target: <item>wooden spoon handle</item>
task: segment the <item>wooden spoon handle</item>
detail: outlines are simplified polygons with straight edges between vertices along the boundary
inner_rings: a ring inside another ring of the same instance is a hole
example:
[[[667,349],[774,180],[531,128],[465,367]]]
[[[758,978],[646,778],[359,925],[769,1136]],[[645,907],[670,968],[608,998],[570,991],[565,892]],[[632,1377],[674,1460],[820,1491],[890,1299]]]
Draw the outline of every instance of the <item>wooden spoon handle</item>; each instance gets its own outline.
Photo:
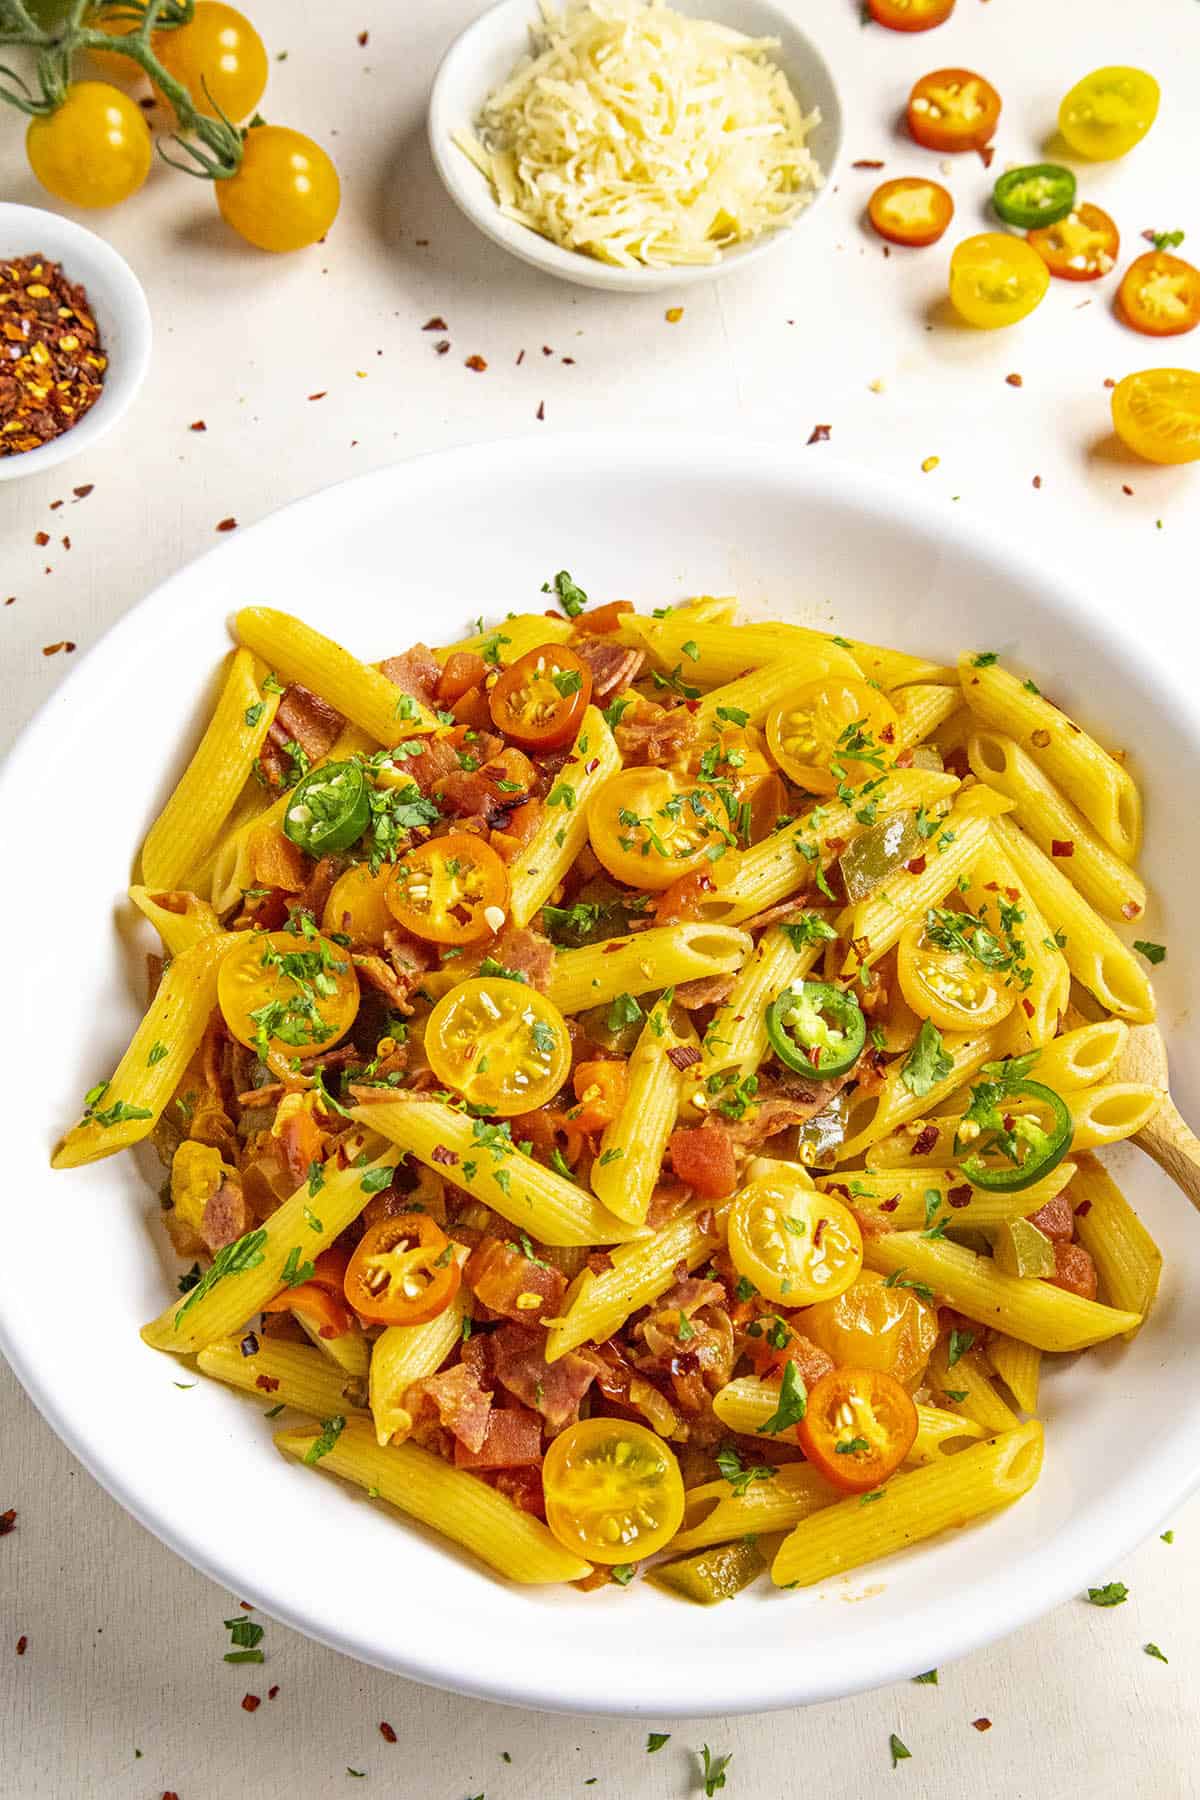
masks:
[[[1168,1095],[1149,1124],[1137,1133],[1133,1141],[1156,1161],[1163,1170],[1186,1195],[1194,1207],[1200,1210],[1200,1140],[1190,1129]]]

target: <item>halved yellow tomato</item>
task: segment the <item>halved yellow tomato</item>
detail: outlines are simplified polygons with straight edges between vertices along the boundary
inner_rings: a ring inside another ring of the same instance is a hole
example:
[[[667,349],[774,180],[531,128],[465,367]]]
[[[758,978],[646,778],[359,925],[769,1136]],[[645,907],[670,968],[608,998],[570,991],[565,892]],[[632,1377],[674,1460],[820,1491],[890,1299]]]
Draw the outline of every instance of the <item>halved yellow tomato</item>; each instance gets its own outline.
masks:
[[[424,1051],[435,1074],[449,1088],[460,1094],[473,1106],[501,1116],[513,1116],[540,1108],[556,1094],[570,1072],[571,1044],[565,1020],[552,1002],[530,985],[509,979],[484,977],[464,981],[443,996],[430,1013],[424,1036]]]
[[[733,815],[715,784],[681,782],[667,769],[633,767],[615,774],[598,790],[589,809],[590,847],[614,879],[639,889],[662,891],[696,868],[718,861],[726,848],[735,843],[736,801],[731,801]]]
[[[264,1061],[273,1053],[276,1058],[310,1057],[333,1046],[347,1033],[360,1004],[358,979],[347,952],[318,934],[302,935],[282,930],[264,934],[253,931],[243,933],[221,962],[218,973],[218,1003],[228,1029],[239,1042],[257,1051]]]
[[[881,1274],[864,1269],[847,1289],[837,1297],[807,1309],[795,1324],[834,1359],[836,1365],[880,1369],[911,1389],[923,1373],[939,1335],[935,1307],[909,1287],[888,1284]],[[886,1198],[886,1173],[865,1179],[863,1184]]]
[[[1200,460],[1200,373],[1187,369],[1167,368],[1134,372],[1121,380],[1113,391],[1111,404],[1114,427],[1120,439],[1136,454],[1156,464],[1178,465]]]
[[[385,893],[392,874],[391,865],[386,864],[373,875],[368,864],[360,863],[347,868],[332,886],[322,917],[322,930],[328,934],[336,932],[349,937],[354,945],[383,946],[385,932],[395,926],[396,921],[386,902]]]
[[[834,794],[843,783],[860,784],[890,765],[895,758],[899,716],[887,697],[864,681],[844,676],[831,676],[802,685],[768,714],[766,725],[768,744],[777,764],[791,780],[812,793]]]
[[[1004,984],[1001,969],[990,968],[970,951],[971,930],[979,927],[972,915],[962,914],[965,930],[960,943],[944,932],[930,936],[925,922],[916,922],[904,930],[898,947],[897,974],[904,1000],[919,1018],[928,1020],[943,1031],[985,1030],[1001,1022],[1012,1011],[1016,998],[1016,988]],[[1006,957],[1010,967],[1012,957],[984,927],[989,956],[994,945],[997,958]]]
[[[1146,135],[1156,118],[1160,99],[1159,83],[1146,72],[1132,67],[1114,66],[1093,70],[1071,89],[1060,104],[1059,127],[1074,152],[1092,160],[1111,160],[1124,155]]]
[[[833,1196],[816,1191],[802,1167],[761,1159],[750,1167],[751,1181],[735,1195],[728,1219],[728,1250],[736,1270],[770,1300],[788,1307],[806,1306],[842,1293],[855,1279],[862,1266],[862,1239],[858,1224],[850,1210]]]
[[[613,1418],[589,1418],[565,1429],[549,1444],[542,1470],[547,1524],[561,1544],[595,1561],[611,1565],[631,1563],[662,1549],[676,1533],[683,1518],[685,1496],[681,1472],[673,1452],[653,1431],[636,1423]]]
[[[957,310],[970,324],[983,329],[995,329],[1012,325],[1031,313],[1044,297],[1051,278],[1044,259],[1025,241],[1005,233],[989,232],[977,234],[960,242],[952,252],[949,281],[950,299]]]

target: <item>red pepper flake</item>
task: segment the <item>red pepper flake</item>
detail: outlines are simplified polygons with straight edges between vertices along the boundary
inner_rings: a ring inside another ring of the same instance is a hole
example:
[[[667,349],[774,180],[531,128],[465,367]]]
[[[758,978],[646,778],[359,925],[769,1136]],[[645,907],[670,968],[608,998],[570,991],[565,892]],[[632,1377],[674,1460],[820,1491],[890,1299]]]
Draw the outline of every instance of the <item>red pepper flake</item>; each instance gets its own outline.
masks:
[[[62,499],[58,499],[50,503],[49,510],[57,510],[61,508],[64,503]]]
[[[268,1700],[274,1700],[277,1696],[280,1690],[280,1689],[278,1684],[273,1684],[268,1690]]]
[[[841,837],[830,836],[825,839],[827,851],[834,856],[839,855],[846,846],[847,840]]]
[[[237,528],[237,518],[230,516],[218,522],[215,528],[218,532],[227,532]]]
[[[63,640],[50,645],[43,646],[42,651],[43,656],[50,656],[60,652],[72,653],[76,647],[75,641]]]
[[[6,606],[10,606],[15,603],[16,599],[15,595],[6,598],[5,603]]]
[[[16,1645],[16,1655],[23,1656],[27,1650],[28,1639],[26,1635],[22,1634],[18,1639]]]
[[[60,265],[36,254],[0,262],[0,429],[0,458],[34,450],[70,430],[100,397],[107,363],[85,289],[67,280]]]
[[[308,402],[315,402],[327,397],[328,390],[323,390],[311,393],[307,396]]]
[[[397,1734],[391,1724],[386,1721],[381,1721],[379,1725],[379,1729],[382,1736],[387,1743],[392,1744],[397,1743]]]
[[[1135,902],[1127,902],[1122,905],[1121,910],[1122,915],[1127,921],[1131,921],[1138,917],[1142,909]]]
[[[88,483],[73,487],[73,494],[76,500],[84,500],[94,491],[95,483]]]
[[[261,1704],[261,1696],[250,1693],[246,1693],[241,1702],[242,1709],[248,1713],[252,1713],[256,1711]]]
[[[438,355],[445,355],[451,350],[451,343],[449,339],[441,339],[434,345],[435,351]]]
[[[175,1790],[164,1790],[160,1800],[179,1800],[179,1796]]]
[[[279,1379],[265,1374],[259,1374],[256,1378],[256,1388],[267,1393],[274,1393],[280,1385]]]
[[[1117,384],[1115,378],[1105,378],[1102,385],[1107,389],[1114,389]]]
[[[821,1217],[817,1222],[814,1228],[812,1241],[814,1248],[819,1248],[820,1242],[825,1228],[829,1222],[826,1217]]]
[[[880,728],[880,741],[890,745],[895,742],[895,727],[890,721]]]
[[[1086,1216],[1091,1209],[1093,1203],[1088,1199],[1084,1199],[1074,1210],[1074,1216],[1079,1217]]]
[[[985,169],[990,169],[995,155],[995,146],[987,145],[978,148],[978,153]]]
[[[927,864],[926,856],[922,855],[908,860],[904,866],[907,872],[914,876],[919,875],[925,871]]]
[[[554,354],[551,346],[546,345],[542,345],[542,354],[548,357]]]
[[[600,765],[599,758],[591,758],[585,765],[585,773],[590,774],[594,773]]]
[[[972,1191],[969,1184],[959,1184],[948,1189],[946,1197],[948,1203],[952,1208],[959,1209],[968,1205],[972,1198]]]
[[[992,1728],[992,1721],[985,1717],[981,1717],[972,1721],[973,1728],[980,1732],[984,1732]]]
[[[1007,384],[1015,388],[1019,388],[1023,386],[1023,378],[1018,372],[1013,372],[1008,374],[1005,378]]]
[[[445,1166],[455,1166],[459,1161],[459,1155],[445,1145],[437,1144],[431,1153],[431,1160]]]
[[[0,1514],[0,1537],[7,1535],[14,1530],[17,1516],[17,1509],[11,1508]]]
[[[1042,478],[1039,473],[1032,478],[1032,485],[1035,490],[1042,488]]]
[[[858,159],[851,164],[852,168],[874,170],[882,169],[885,165],[884,161],[879,159]]]
[[[701,1053],[696,1046],[688,1044],[681,1044],[673,1047],[667,1051],[667,1057],[677,1071],[682,1072],[692,1065],[701,1061]]]
[[[1031,1019],[1035,1016],[1035,1007],[1027,997],[1022,997],[1022,1007],[1027,1017]]]
[[[535,418],[540,422],[544,422],[545,418],[545,407],[544,402],[539,402]]]
[[[879,1210],[886,1213],[894,1212],[898,1208],[900,1196],[897,1195],[880,1202]]]
[[[364,47],[368,44],[369,38],[369,33],[366,29],[358,33],[357,42],[360,47]]]
[[[560,358],[562,362],[567,365],[574,365],[577,360],[573,357],[565,355]]]
[[[476,353],[468,357],[465,361],[465,366],[475,372],[485,372],[488,366],[486,360],[480,355]]]
[[[200,419],[192,422],[189,426],[189,430],[193,432],[206,432],[207,428],[206,422],[202,419]]]
[[[35,544],[40,547],[46,546],[50,541],[49,534],[43,530],[39,530],[35,535],[34,540]]]
[[[829,441],[831,433],[831,424],[816,424],[813,429],[807,442],[807,446],[815,443]]]
[[[1134,492],[1133,488],[1127,484],[1122,484],[1122,492],[1127,496],[1132,496]]]
[[[1056,858],[1068,858],[1074,855],[1074,840],[1067,840],[1051,839],[1051,846],[1052,856]]]
[[[435,331],[444,332],[449,329],[445,320],[439,315],[435,315],[426,322],[421,329],[424,331]]]
[[[519,352],[514,366],[521,366],[525,357],[525,350],[522,348]]]
[[[939,1139],[939,1132],[936,1125],[930,1124],[923,1127],[914,1142],[911,1150],[914,1155],[921,1156],[931,1153],[937,1146]]]

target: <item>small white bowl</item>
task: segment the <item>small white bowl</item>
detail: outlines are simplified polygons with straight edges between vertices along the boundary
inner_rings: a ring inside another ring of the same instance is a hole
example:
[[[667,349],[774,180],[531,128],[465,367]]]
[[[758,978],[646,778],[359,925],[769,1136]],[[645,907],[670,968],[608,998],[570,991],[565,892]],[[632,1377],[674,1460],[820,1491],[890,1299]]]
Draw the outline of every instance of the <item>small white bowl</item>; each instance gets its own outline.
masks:
[[[537,18],[534,0],[501,0],[456,38],[437,69],[430,97],[428,125],[433,161],[449,194],[466,216],[489,238],[525,262],[577,285],[629,294],[674,290],[726,275],[786,243],[830,184],[842,137],[842,112],[832,74],[819,50],[782,8],[766,0],[671,0],[676,11],[715,21],[754,37],[778,38],[779,46],[770,56],[786,75],[803,110],[820,109],[821,121],[807,140],[825,180],[807,207],[788,225],[743,245],[731,246],[713,265],[626,269],[601,262],[581,252],[563,249],[530,229],[503,216],[489,182],[451,140],[456,129],[473,129],[484,101],[530,49],[529,27]]]
[[[39,253],[61,264],[66,278],[85,289],[101,336],[101,347],[108,360],[101,392],[94,404],[71,429],[36,449],[0,458],[0,481],[41,473],[91,447],[115,425],[131,403],[146,375],[152,343],[151,313],[142,286],[125,260],[109,245],[91,231],[49,210],[0,202],[0,262]]]

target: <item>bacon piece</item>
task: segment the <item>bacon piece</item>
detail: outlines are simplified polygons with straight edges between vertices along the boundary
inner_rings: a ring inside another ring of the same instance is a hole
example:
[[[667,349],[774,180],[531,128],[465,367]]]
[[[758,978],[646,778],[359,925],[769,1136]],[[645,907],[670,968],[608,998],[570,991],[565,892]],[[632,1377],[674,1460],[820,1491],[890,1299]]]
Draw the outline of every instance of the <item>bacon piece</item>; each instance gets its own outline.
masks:
[[[308,912],[318,922],[322,919],[329,896],[340,872],[340,860],[333,856],[324,856],[317,862],[296,903],[297,910]]]
[[[299,684],[293,683],[286,688],[260,753],[260,764],[270,786],[282,787],[285,778],[292,770],[292,760],[282,747],[290,741],[297,743],[311,763],[326,756],[346,723],[343,716],[317,695]]]
[[[460,749],[452,736],[432,737],[423,740],[423,747],[419,754],[407,759],[403,767],[424,795],[428,796],[432,788],[452,772],[460,769]]]
[[[722,1198],[732,1193],[736,1182],[736,1164],[732,1140],[725,1130],[711,1120],[698,1127],[676,1129],[670,1138],[668,1150],[672,1168],[679,1180],[705,1198]]]
[[[435,697],[439,707],[446,708],[462,698],[472,687],[482,687],[487,673],[487,666],[482,656],[476,652],[458,651],[449,656],[436,683]]]
[[[534,929],[510,924],[488,945],[464,956],[460,967],[463,977],[474,973],[483,959],[492,958],[506,968],[524,975],[531,986],[544,993],[548,988],[554,965],[555,950],[549,939]]]
[[[636,680],[646,658],[642,650],[608,642],[599,637],[580,635],[573,639],[571,647],[587,665],[592,675],[592,696],[594,701],[604,700],[619,688],[631,686]]]
[[[739,928],[754,933],[778,921],[800,917],[804,911],[809,910],[805,904],[806,895],[800,894],[755,914],[740,923]]]
[[[462,1361],[446,1370],[410,1384],[405,1393],[403,1405],[416,1419],[418,1413],[429,1419],[431,1407],[436,1412],[439,1422],[470,1452],[479,1453],[486,1439],[492,1402],[491,1394],[481,1388],[474,1370]]]
[[[277,1139],[284,1163],[295,1187],[299,1185],[307,1176],[310,1165],[321,1157],[324,1139],[308,1107],[291,1101],[288,1110],[278,1124]]]
[[[302,894],[309,878],[310,858],[272,823],[262,822],[250,831],[248,843],[248,858],[252,884],[257,887],[277,889],[289,894]]]
[[[431,650],[422,643],[416,643],[400,655],[388,658],[379,664],[380,672],[403,692],[429,706],[434,704],[436,687],[441,675],[441,669]]]
[[[822,1081],[807,1082],[798,1077],[776,1082],[767,1077],[760,1077],[758,1091],[745,1116],[739,1119],[715,1121],[734,1143],[743,1147],[754,1146],[792,1125],[804,1123],[824,1110],[845,1084],[847,1076]]]
[[[217,1191],[206,1200],[201,1225],[201,1235],[210,1253],[214,1254],[243,1235],[247,1230],[249,1221],[247,1205],[241,1184],[225,1174]]]
[[[732,991],[737,978],[735,973],[694,978],[676,986],[674,997],[678,1004],[686,1010],[691,1011],[723,1003]]]
[[[394,966],[380,955],[352,952],[351,959],[353,966],[367,983],[385,996],[391,1006],[400,1014],[409,1015],[414,1011],[409,999],[413,987],[420,985],[419,975],[412,979],[398,973]]]
[[[716,892],[716,884],[709,873],[703,870],[694,870],[674,881],[668,888],[659,893],[654,903],[655,922],[659,925],[700,918],[707,898]]]
[[[613,732],[625,763],[635,765],[669,762],[680,756],[696,739],[698,727],[686,707],[665,708],[634,695],[631,705],[625,710]]]
[[[517,748],[508,746],[489,758],[478,768],[453,770],[436,784],[433,796],[441,808],[462,818],[480,817],[490,829],[503,829],[512,813],[539,792],[538,773],[531,761]],[[472,754],[478,754],[478,745],[472,745]]]
[[[567,1287],[567,1278],[561,1271],[544,1261],[526,1256],[518,1246],[496,1236],[486,1235],[472,1252],[464,1268],[465,1281],[480,1301],[494,1313],[526,1326],[544,1317],[554,1317]]]
[[[1065,1192],[1060,1192],[1029,1217],[1029,1222],[1053,1242],[1069,1243],[1074,1235],[1074,1216],[1071,1204]]]
[[[506,1496],[521,1510],[545,1521],[545,1498],[540,1468],[523,1467],[481,1472],[481,1478]]]
[[[597,1374],[596,1359],[574,1352],[568,1352],[551,1365],[545,1361],[546,1332],[516,1324],[506,1324],[490,1336],[497,1380],[522,1403],[540,1413],[552,1430],[558,1430],[577,1414],[579,1404]]]
[[[684,1275],[656,1303],[657,1308],[672,1309],[685,1313],[689,1318],[702,1307],[713,1305],[725,1306],[727,1295],[723,1283],[704,1277]]]
[[[492,1409],[488,1417],[486,1434],[479,1451],[471,1451],[459,1440],[455,1447],[455,1464],[459,1467],[474,1470],[490,1470],[540,1465],[542,1458],[542,1421],[537,1413],[520,1406],[510,1409]]]
[[[1050,1277],[1051,1284],[1090,1300],[1096,1299],[1098,1284],[1096,1266],[1089,1252],[1080,1245],[1056,1241],[1054,1245],[1056,1270],[1054,1276]]]

